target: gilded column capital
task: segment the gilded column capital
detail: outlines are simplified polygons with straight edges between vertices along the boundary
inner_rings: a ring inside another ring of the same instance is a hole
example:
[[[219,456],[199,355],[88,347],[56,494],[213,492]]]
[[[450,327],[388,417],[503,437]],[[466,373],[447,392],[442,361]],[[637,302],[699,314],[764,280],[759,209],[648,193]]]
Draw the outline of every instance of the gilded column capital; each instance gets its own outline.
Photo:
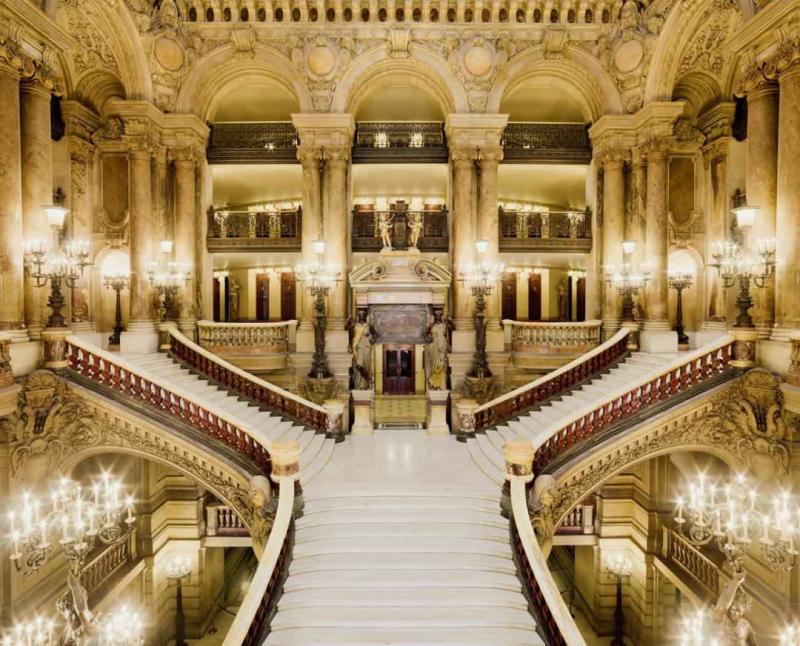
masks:
[[[324,146],[321,151],[322,157],[327,163],[336,164],[343,164],[349,161],[351,156],[351,147],[349,146]]]
[[[306,144],[301,144],[297,146],[297,157],[303,166],[317,165],[322,158],[322,151],[320,147]]]
[[[772,77],[768,77],[765,70],[766,66],[764,62],[753,61],[744,67],[743,74],[736,85],[735,94],[738,96],[752,98],[761,93],[768,92],[777,92],[778,86],[773,72],[771,72]]]
[[[620,148],[601,148],[595,156],[600,162],[606,170],[623,167],[626,162],[631,161],[631,153],[629,150]]]
[[[482,164],[499,164],[502,160],[504,155],[502,146],[486,146],[484,147],[479,147],[476,151],[477,160]]]
[[[18,76],[22,74],[23,69],[26,62],[26,58],[21,50],[19,39],[10,34],[0,34],[0,71],[7,73],[14,74]]]
[[[675,141],[673,137],[651,137],[641,145],[649,163],[656,161],[665,161],[674,146]]]
[[[186,146],[188,147],[176,148],[169,148],[167,152],[167,159],[177,166],[193,166],[197,164],[200,159],[201,154],[198,149],[192,146]]]
[[[788,76],[800,72],[800,37],[788,38],[781,44],[776,52],[771,58],[764,62],[762,69],[763,75],[767,80],[776,80],[780,82]]]
[[[731,137],[725,136],[723,137],[719,137],[705,144],[702,148],[704,163],[708,165],[715,160],[719,159],[723,159],[727,157]]]
[[[39,93],[48,97],[53,93],[56,88],[55,71],[43,61],[37,61],[29,58],[25,58],[23,64],[21,75],[21,83],[20,90],[30,92]]]
[[[472,165],[478,157],[478,151],[476,147],[471,145],[465,145],[461,144],[461,145],[450,146],[450,159],[455,164],[467,164]]]

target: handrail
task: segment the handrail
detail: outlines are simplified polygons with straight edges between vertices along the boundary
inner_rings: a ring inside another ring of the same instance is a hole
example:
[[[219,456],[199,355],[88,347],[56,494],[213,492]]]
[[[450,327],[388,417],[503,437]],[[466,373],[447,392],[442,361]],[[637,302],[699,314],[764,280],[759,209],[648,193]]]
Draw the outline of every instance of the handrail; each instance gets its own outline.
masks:
[[[483,430],[524,412],[546,400],[585,380],[619,360],[627,350],[627,338],[630,331],[626,328],[622,328],[612,337],[600,345],[561,367],[529,383],[487,402],[475,409],[475,430]]]
[[[214,353],[240,353],[244,351],[248,354],[277,354],[289,352],[289,336],[297,324],[296,320],[273,322],[258,321],[248,322],[230,322],[198,321],[198,337],[199,345]]]
[[[235,618],[223,642],[223,646],[249,646],[260,642],[264,635],[262,634],[270,619],[270,609],[280,588],[279,584],[290,549],[295,488],[294,477],[280,477],[277,511],[271,531],[258,566]]]
[[[197,326],[219,328],[251,328],[255,327],[262,328],[272,328],[287,327],[298,324],[297,320],[294,319],[285,321],[271,321],[227,322],[204,320],[197,321]]]
[[[611,389],[602,404],[592,403],[579,409],[567,418],[558,431],[552,434],[539,446],[535,448],[534,473],[540,474],[557,457],[580,442],[599,433],[618,421],[631,417],[641,410],[682,392],[699,383],[704,379],[723,372],[728,368],[733,357],[734,338],[727,335],[712,343],[670,363],[655,376],[649,376],[646,380],[632,386],[628,384],[616,389]]]
[[[225,412],[208,403],[198,404],[195,395],[158,377],[140,375],[138,369],[119,356],[96,347],[79,337],[72,335],[66,338],[68,367],[82,376],[174,416],[215,439],[219,440],[253,460],[267,477],[271,473],[270,441],[249,424],[233,419]]]
[[[510,336],[511,346],[514,353],[523,353],[531,351],[535,353],[551,353],[584,352],[600,344],[602,321],[594,320],[576,322],[570,321],[518,321],[504,318],[502,325],[508,332]]]
[[[297,421],[315,430],[328,431],[328,413],[325,408],[286,390],[259,378],[252,374],[237,367],[198,345],[174,328],[170,328],[169,332],[172,346],[171,353],[181,361],[213,381],[242,396],[258,402],[274,412]]]
[[[547,646],[586,646],[586,643],[566,605],[548,567],[546,560],[536,539],[529,515],[526,497],[526,478],[522,476],[510,476],[512,516],[511,522],[512,544],[516,554],[523,582],[526,587],[539,626],[544,635]]]
[[[509,319],[503,319],[501,324],[506,325],[506,324],[518,327],[546,328],[569,327],[597,327],[602,325],[602,321],[598,320],[574,321],[524,321]]]

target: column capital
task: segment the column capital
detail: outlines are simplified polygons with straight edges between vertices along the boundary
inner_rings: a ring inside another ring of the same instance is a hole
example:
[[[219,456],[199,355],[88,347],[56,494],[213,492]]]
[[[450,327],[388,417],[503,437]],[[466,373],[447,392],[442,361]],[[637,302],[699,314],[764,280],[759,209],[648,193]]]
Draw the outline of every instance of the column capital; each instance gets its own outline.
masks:
[[[607,169],[619,168],[631,160],[631,154],[630,150],[619,148],[601,148],[594,157],[602,163],[604,169],[609,170]]]
[[[181,166],[189,166],[193,167],[200,161],[202,154],[195,146],[188,146],[187,147],[177,148],[169,148],[167,152],[167,158],[170,162],[174,163],[176,167]]]
[[[321,158],[325,161],[333,164],[349,162],[351,155],[351,145],[334,145],[332,146],[324,146],[321,150]]]
[[[791,38],[787,38],[784,42],[780,44],[774,55],[765,62],[762,69],[763,75],[767,80],[776,80],[780,83],[788,76],[800,72],[800,36],[796,36]]]
[[[11,34],[6,34],[0,42],[0,71],[21,76],[26,60],[26,56],[22,53],[21,46],[18,39],[11,36]]]
[[[56,88],[55,73],[52,68],[43,61],[38,61],[31,59],[25,58],[22,70],[20,88],[21,92],[38,93],[49,98]]]
[[[483,149],[501,145],[503,132],[508,122],[508,114],[471,114],[448,114],[445,125],[445,129],[448,142],[452,145],[465,145]]]
[[[503,159],[504,153],[502,146],[499,145],[495,146],[486,146],[477,148],[476,153],[478,161],[482,164],[498,164]]]
[[[303,166],[318,164],[322,157],[322,151],[320,147],[301,143],[301,144],[297,146],[297,157]]]
[[[478,159],[478,150],[476,147],[469,145],[455,145],[451,144],[449,147],[451,161],[456,164],[465,164],[472,165]]]
[[[355,125],[352,114],[347,113],[313,113],[309,114],[291,114],[292,121],[298,134],[298,138],[302,146],[311,146],[328,148],[341,147],[351,148],[355,129]]]
[[[654,161],[666,160],[675,143],[674,137],[653,136],[644,141],[641,147],[646,156],[649,164]]]

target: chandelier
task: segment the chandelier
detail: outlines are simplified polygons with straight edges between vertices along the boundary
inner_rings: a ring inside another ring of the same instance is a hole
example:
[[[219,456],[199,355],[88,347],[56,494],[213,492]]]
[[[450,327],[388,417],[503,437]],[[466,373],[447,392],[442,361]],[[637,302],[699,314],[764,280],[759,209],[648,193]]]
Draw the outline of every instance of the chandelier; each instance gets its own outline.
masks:
[[[159,320],[163,320],[168,316],[173,316],[174,300],[180,288],[190,280],[191,276],[189,263],[180,263],[166,260],[172,252],[173,244],[171,240],[160,240],[159,247],[162,257],[161,261],[152,261],[148,263],[146,271],[151,285],[157,292],[159,296],[159,305],[158,314]]]
[[[608,267],[606,274],[606,283],[615,286],[618,292],[623,298],[623,310],[622,317],[624,321],[633,321],[633,299],[652,277],[649,263],[643,263],[640,270],[635,269],[631,262],[627,260],[633,253],[636,247],[636,242],[631,240],[622,242],[624,262],[618,267]]]

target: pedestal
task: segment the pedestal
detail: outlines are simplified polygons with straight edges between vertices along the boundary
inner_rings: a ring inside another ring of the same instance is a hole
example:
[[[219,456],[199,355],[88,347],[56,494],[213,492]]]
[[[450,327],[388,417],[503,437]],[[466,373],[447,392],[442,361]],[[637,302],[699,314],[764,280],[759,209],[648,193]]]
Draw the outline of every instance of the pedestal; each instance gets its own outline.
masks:
[[[512,514],[511,501],[510,482],[512,477],[524,477],[527,483],[533,479],[533,472],[534,448],[528,440],[510,440],[505,443],[503,452],[505,467],[505,474],[500,503],[502,516],[509,518]]]
[[[124,354],[147,354],[156,352],[159,346],[159,338],[153,322],[149,321],[130,322],[126,331],[122,332],[120,342],[120,352]]]
[[[622,328],[629,330],[626,349],[630,351],[635,351],[639,349],[639,324],[634,321],[626,321],[622,323]]]
[[[173,321],[166,321],[158,324],[158,339],[159,343],[158,348],[159,352],[169,352],[171,349],[171,332],[178,329],[178,324]]]
[[[427,390],[427,397],[426,426],[428,434],[433,435],[448,435],[450,431],[447,421],[447,409],[449,394],[449,390]]]
[[[474,417],[474,412],[479,406],[476,400],[467,398],[463,398],[455,402],[455,406],[457,419],[457,437],[458,441],[465,442],[468,437],[473,437],[475,432]]]
[[[374,430],[374,390],[352,390],[351,395],[353,400],[354,418],[353,424],[351,428],[351,434],[355,436],[368,436],[373,434]]]
[[[757,328],[732,328],[730,332],[734,339],[734,359],[730,361],[731,366],[744,370],[755,366],[755,356],[756,344],[759,334]]]
[[[332,438],[338,443],[343,441],[345,432],[344,417],[345,403],[338,399],[327,399],[322,403],[328,414],[328,424],[326,434],[327,437]]]
[[[640,334],[640,348],[642,352],[653,353],[676,353],[678,350],[678,344],[677,335],[673,330],[649,329],[645,328]]]
[[[58,370],[66,368],[68,364],[67,355],[66,339],[71,333],[70,328],[46,328],[42,330],[41,337],[43,345],[44,368],[52,370]]]
[[[300,448],[297,440],[275,441],[270,448],[270,456],[272,463],[272,472],[270,477],[273,482],[279,483],[280,479],[285,477],[293,479],[295,483],[295,496],[293,509],[296,516],[299,516],[304,506],[304,502],[299,479],[300,475],[299,470],[299,466]]]

